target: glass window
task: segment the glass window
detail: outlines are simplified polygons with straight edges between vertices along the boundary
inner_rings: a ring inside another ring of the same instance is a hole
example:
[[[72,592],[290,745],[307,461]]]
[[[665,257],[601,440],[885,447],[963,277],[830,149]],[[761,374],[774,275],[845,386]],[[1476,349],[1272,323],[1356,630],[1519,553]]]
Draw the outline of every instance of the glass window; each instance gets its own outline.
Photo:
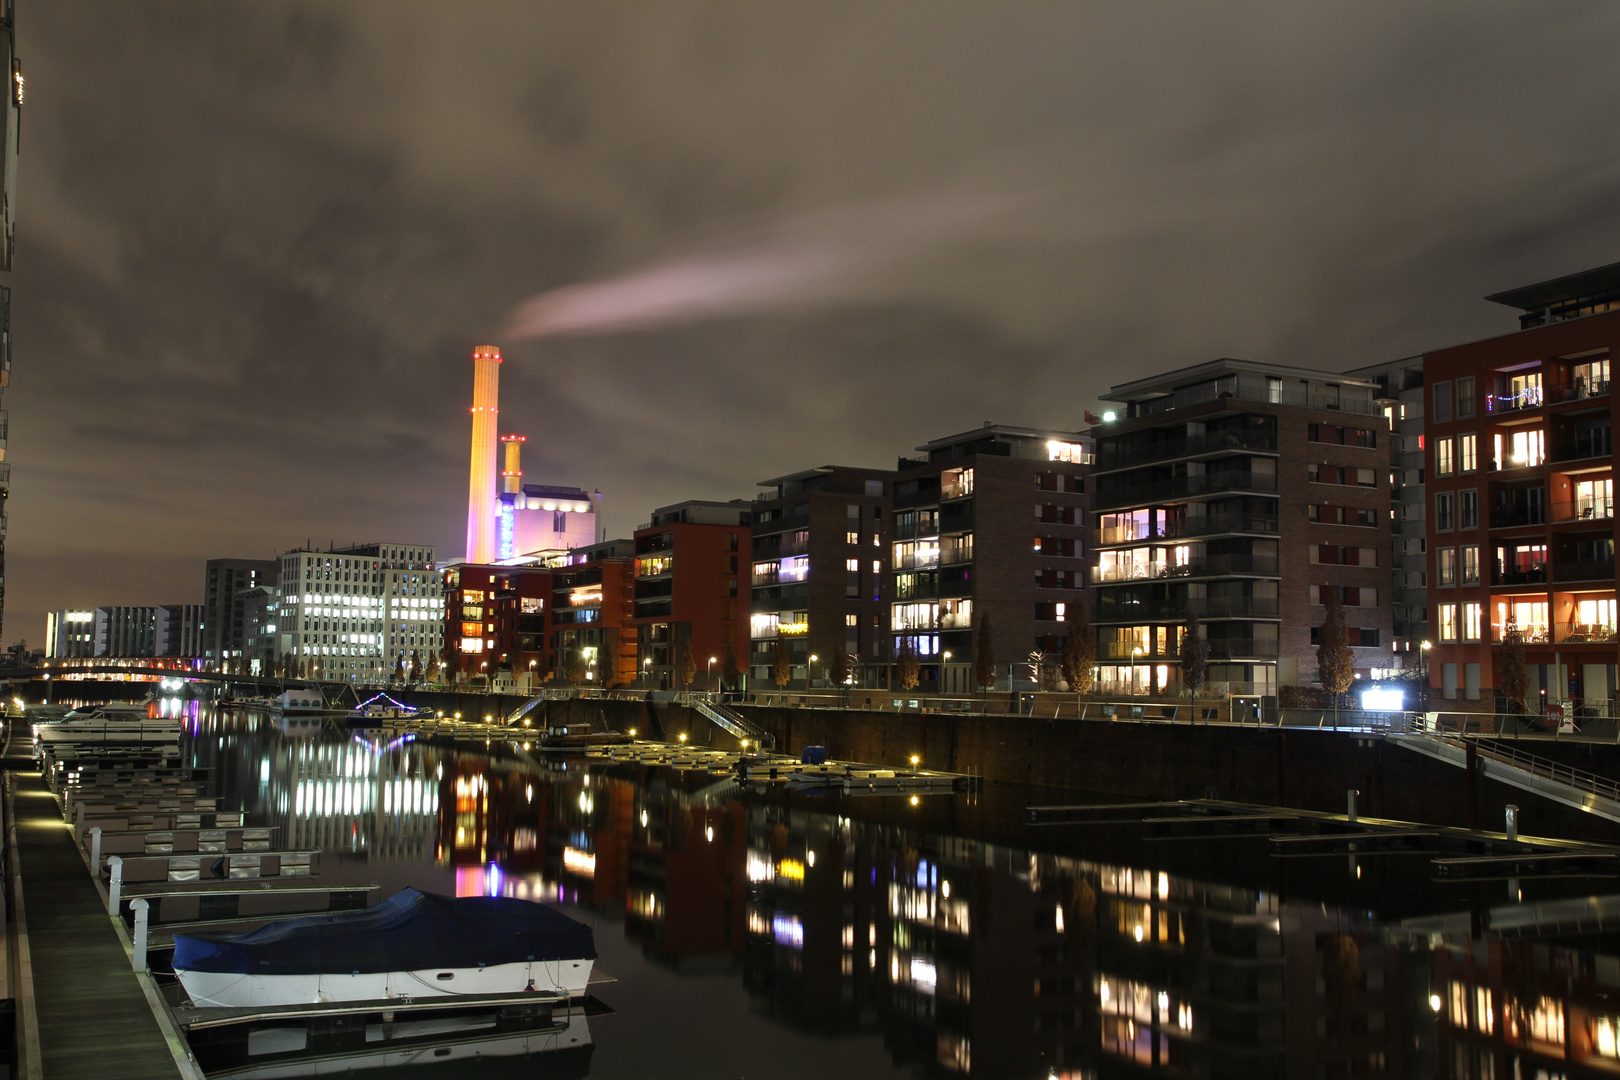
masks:
[[[1458,606],[1454,604],[1440,604],[1439,609],[1439,641],[1444,642],[1456,642],[1458,635]]]
[[[1440,438],[1435,441],[1435,471],[1438,476],[1445,476],[1453,474],[1455,470],[1454,440],[1450,438]]]
[[[1435,500],[1435,529],[1442,531],[1448,531],[1454,529],[1454,494],[1449,492],[1436,493]]]
[[[1433,388],[1433,415],[1432,419],[1436,422],[1446,422],[1452,419],[1451,397],[1452,387],[1450,381],[1436,383]]]
[[[1437,557],[1437,584],[1442,587],[1456,585],[1457,558],[1457,549],[1449,547],[1436,549]]]
[[[1464,621],[1463,630],[1464,641],[1480,641],[1482,636],[1482,619],[1483,605],[1477,602],[1470,602],[1463,606]]]
[[[1545,455],[1544,431],[1538,429],[1514,431],[1511,438],[1509,468],[1532,467],[1541,464]]]
[[[1477,460],[1477,435],[1472,433],[1463,435],[1458,438],[1459,458],[1459,466],[1461,471],[1466,473],[1476,471],[1478,467]]]
[[[1470,489],[1459,492],[1459,528],[1469,529],[1478,527],[1478,502],[1476,490]]]
[[[1459,419],[1473,417],[1475,413],[1475,379],[1471,377],[1461,377],[1456,380],[1456,414]]]
[[[1459,549],[1460,559],[1460,582],[1464,585],[1474,585],[1479,583],[1480,577],[1480,558],[1478,546],[1467,546]]]

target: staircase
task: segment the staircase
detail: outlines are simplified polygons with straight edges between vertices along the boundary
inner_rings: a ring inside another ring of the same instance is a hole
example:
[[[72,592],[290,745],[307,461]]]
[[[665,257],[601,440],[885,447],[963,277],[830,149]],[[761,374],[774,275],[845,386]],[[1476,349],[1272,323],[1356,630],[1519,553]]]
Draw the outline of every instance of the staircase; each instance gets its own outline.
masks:
[[[1392,741],[1410,750],[1460,768],[1467,768],[1467,748],[1470,742],[1474,744],[1481,773],[1489,778],[1615,822],[1620,822],[1620,784],[1601,776],[1569,767],[1515,748],[1449,734],[1415,734],[1391,735]]]
[[[696,711],[717,726],[740,739],[750,742],[761,748],[775,749],[775,737],[733,709],[717,701],[711,700],[706,694],[692,693],[675,694],[675,701]]]

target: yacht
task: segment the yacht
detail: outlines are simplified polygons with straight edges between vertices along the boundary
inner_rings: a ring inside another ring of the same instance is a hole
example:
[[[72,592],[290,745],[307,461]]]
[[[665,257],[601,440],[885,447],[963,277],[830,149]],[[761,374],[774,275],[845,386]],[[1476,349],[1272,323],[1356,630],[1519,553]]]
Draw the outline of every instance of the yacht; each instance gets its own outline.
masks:
[[[33,725],[34,738],[40,743],[160,743],[176,741],[179,737],[180,725],[178,719],[151,716],[150,701],[137,702],[109,702],[72,711],[55,720],[41,720]]]

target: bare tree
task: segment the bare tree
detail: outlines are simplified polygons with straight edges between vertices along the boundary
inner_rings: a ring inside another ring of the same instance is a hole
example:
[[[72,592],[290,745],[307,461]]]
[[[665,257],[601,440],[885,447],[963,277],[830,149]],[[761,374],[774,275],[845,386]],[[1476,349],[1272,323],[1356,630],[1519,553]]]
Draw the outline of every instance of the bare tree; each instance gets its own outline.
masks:
[[[677,685],[683,690],[688,690],[696,675],[696,662],[689,645],[686,641],[682,641],[677,647],[676,653],[675,674]]]
[[[779,688],[785,688],[791,680],[792,672],[791,656],[786,641],[779,637],[776,642],[774,650],[772,669],[772,681]]]
[[[975,683],[982,691],[991,688],[995,682],[996,662],[994,648],[994,633],[989,615],[983,615],[980,620],[973,661],[973,674]]]
[[[829,677],[834,687],[843,687],[848,680],[850,671],[849,656],[840,648],[833,650],[829,673]]]
[[[577,648],[569,652],[564,668],[564,678],[573,685],[582,685],[586,680],[587,666],[582,653]]]
[[[1190,602],[1186,609],[1180,649],[1181,656],[1180,663],[1183,682],[1187,687],[1190,699],[1195,698],[1197,691],[1203,687],[1207,679],[1210,648],[1208,640],[1202,633],[1200,623],[1193,606]]]
[[[1510,624],[1504,631],[1502,645],[1496,652],[1496,675],[1497,685],[1518,713],[1522,715],[1525,711],[1525,701],[1529,688],[1529,676],[1525,661],[1522,633],[1517,624]]]
[[[920,679],[920,666],[917,654],[909,638],[903,638],[896,662],[896,677],[901,689],[907,691],[913,690],[918,686]]]
[[[1339,697],[1349,689],[1354,679],[1354,654],[1348,642],[1348,629],[1343,608],[1336,586],[1324,584],[1320,588],[1326,610],[1324,621],[1318,632],[1318,678],[1324,690],[1332,696],[1335,714],[1335,728],[1338,720]]]

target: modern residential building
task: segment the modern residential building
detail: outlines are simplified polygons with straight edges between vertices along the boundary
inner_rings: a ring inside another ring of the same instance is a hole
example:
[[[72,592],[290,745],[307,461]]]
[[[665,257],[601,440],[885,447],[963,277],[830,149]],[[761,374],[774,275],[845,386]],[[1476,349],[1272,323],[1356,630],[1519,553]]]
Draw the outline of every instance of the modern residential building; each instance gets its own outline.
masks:
[[[241,595],[244,609],[244,641],[243,656],[235,663],[244,673],[255,675],[277,674],[281,655],[278,646],[278,618],[280,595],[279,586],[261,585],[243,591]]]
[[[244,657],[246,630],[246,607],[241,592],[265,585],[276,585],[280,564],[277,560],[213,559],[206,562],[203,611],[203,658],[208,665],[215,666]]]
[[[1055,682],[1058,656],[1075,605],[1083,601],[1087,560],[1085,479],[1091,456],[1091,436],[1080,433],[988,424],[980,428],[920,445],[923,458],[901,458],[893,485],[890,614],[891,656],[908,644],[920,661],[921,686],[952,694],[973,691],[973,668],[980,626],[990,619],[998,687],[1037,687],[1041,672]]]
[[[8,85],[0,103],[0,212],[0,271],[10,272],[13,268],[20,140],[20,113],[24,97],[24,79],[15,44],[15,5],[13,0],[4,0],[3,12],[0,16],[0,70],[9,73]],[[0,407],[0,622],[3,622],[5,591],[5,546],[8,518],[6,509],[10,483],[10,464],[7,458],[8,412]],[[0,397],[9,385],[12,355],[10,332],[10,286],[0,286]]]
[[[752,506],[737,499],[730,502],[690,501],[654,510],[650,522],[634,532],[636,660],[639,685],[679,690],[679,664],[683,651],[690,657],[695,671],[692,688],[716,689],[729,666],[742,673],[749,651],[748,623]]]
[[[523,567],[454,563],[442,569],[446,611],[444,631],[446,676],[452,683],[486,677],[492,680],[508,678],[527,687],[546,678],[553,670],[548,642],[547,610],[553,595],[553,571],[535,565]]]
[[[568,682],[589,682],[604,686],[629,686],[635,681],[637,659],[633,585],[634,579],[633,540],[618,539],[578,548],[551,561],[553,591],[548,623],[551,629],[551,648],[555,673]]]
[[[414,651],[436,659],[441,651],[445,612],[440,575],[434,565],[434,549],[424,544],[376,543],[324,551],[296,550],[285,553],[276,565],[281,586],[275,625],[277,659],[291,658],[291,669],[306,676],[360,681],[390,677],[401,657],[409,658]]]
[[[1315,634],[1325,616],[1321,590],[1336,589],[1345,607],[1358,674],[1381,678],[1392,670],[1388,427],[1375,383],[1365,379],[1288,366],[1223,359],[1114,386],[1102,399],[1122,405],[1121,414],[1092,428],[1096,441],[1092,503],[1096,515],[1098,660],[1105,693],[1152,693],[1178,690],[1181,629],[1189,606],[1199,615],[1210,647],[1209,685],[1246,695],[1273,696],[1279,687],[1315,681]]]
[[[1524,642],[1532,712],[1565,699],[1596,711],[1608,708],[1616,689],[1616,581],[1614,569],[1613,455],[1610,355],[1620,337],[1620,263],[1491,295],[1486,299],[1520,310],[1518,332],[1426,353],[1423,358],[1427,395],[1429,602],[1431,629],[1430,687],[1437,697],[1489,710],[1496,702],[1498,649],[1508,628],[1516,628]]]
[[[63,609],[47,613],[45,654],[47,658],[73,658],[94,656],[95,643],[95,609]]]
[[[889,678],[889,521],[894,471],[838,466],[823,466],[760,482],[768,491],[755,499],[751,532],[750,678],[755,686],[769,688],[779,641],[786,646],[791,688],[825,684],[840,649],[845,655],[851,685],[883,687]]]
[[[1422,356],[1418,356],[1356,369],[1346,373],[1378,383],[1379,402],[1392,431],[1389,446],[1392,549],[1393,633],[1392,649],[1395,665],[1404,672],[1416,674],[1424,664],[1423,641],[1429,640],[1427,572],[1426,463],[1424,425],[1424,392]]]

